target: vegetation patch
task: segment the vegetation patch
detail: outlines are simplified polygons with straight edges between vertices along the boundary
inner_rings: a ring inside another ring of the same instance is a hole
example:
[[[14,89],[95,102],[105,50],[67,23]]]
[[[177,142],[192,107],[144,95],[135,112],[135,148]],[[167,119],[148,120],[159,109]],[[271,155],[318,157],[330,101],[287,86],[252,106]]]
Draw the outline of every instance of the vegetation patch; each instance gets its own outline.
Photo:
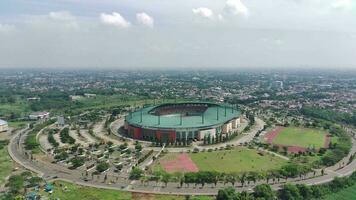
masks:
[[[0,144],[0,184],[1,186],[4,182],[4,179],[11,173],[12,165],[12,161],[9,155],[8,154],[7,149],[5,145],[4,146]],[[2,142],[1,140],[0,142]]]

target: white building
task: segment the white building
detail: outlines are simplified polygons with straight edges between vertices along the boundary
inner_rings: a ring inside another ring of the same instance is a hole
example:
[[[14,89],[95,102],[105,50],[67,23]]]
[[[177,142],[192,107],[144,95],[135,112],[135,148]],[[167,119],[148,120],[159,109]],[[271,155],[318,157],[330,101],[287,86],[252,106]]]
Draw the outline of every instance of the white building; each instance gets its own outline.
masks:
[[[29,118],[32,120],[47,119],[49,118],[50,113],[48,112],[35,112],[31,114],[30,113]]]
[[[6,121],[2,120],[0,120],[0,132],[4,132],[8,131],[8,123]]]

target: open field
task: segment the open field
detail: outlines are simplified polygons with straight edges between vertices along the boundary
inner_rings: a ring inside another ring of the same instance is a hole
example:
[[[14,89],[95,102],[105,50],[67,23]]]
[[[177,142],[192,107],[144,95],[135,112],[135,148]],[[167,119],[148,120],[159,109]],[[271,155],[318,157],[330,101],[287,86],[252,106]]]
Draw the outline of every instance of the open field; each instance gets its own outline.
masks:
[[[260,171],[264,171],[273,169],[277,169],[289,162],[278,157],[267,154],[263,155],[258,154],[257,150],[240,147],[232,150],[230,150],[207,152],[194,153],[188,154],[195,165],[198,167],[199,171],[207,171],[230,172],[235,172]],[[174,161],[177,162],[177,154],[168,154],[160,159],[160,164],[154,166],[154,170],[165,170],[164,162]]]
[[[0,117],[3,116],[8,116],[12,114],[14,114],[16,116],[21,116],[21,114],[25,113],[30,112],[30,108],[28,104],[25,102],[17,102],[19,103],[15,103],[9,104],[11,103],[4,104],[0,104]]]
[[[331,195],[327,195],[329,196],[324,199],[326,200],[336,200],[334,199],[341,200],[349,200],[356,199],[356,184],[352,186],[342,190],[342,191],[335,193]]]
[[[200,171],[208,171],[229,172],[235,172],[258,171],[264,171],[273,169],[277,169],[287,163],[287,161],[282,159],[281,158],[266,154],[261,156],[256,150],[252,149],[248,149],[243,147],[240,147],[233,150],[220,151],[208,152],[194,153],[190,154],[191,158],[198,167]]]
[[[305,148],[311,147],[320,148],[325,147],[325,145],[326,133],[322,130],[294,127],[288,127],[284,128],[280,128],[278,134],[274,134],[274,138],[270,139],[272,138],[267,138],[267,141],[277,145],[290,146],[300,147]],[[267,136],[268,137],[268,133]]]
[[[11,173],[12,167],[12,161],[10,157],[7,152],[7,148],[6,146],[1,149],[0,150],[0,185],[4,183],[4,179]]]
[[[16,129],[24,128],[28,125],[27,124],[35,122],[33,121],[20,121],[10,122],[12,121],[8,122],[10,127],[12,127]]]
[[[52,195],[50,195],[51,199],[71,200],[75,199],[98,200],[157,200],[184,200],[185,198],[184,196],[162,195],[143,194],[126,192],[114,190],[102,189],[89,187],[85,187],[61,181],[56,181],[54,187],[54,191]],[[203,197],[193,198],[199,200],[211,200],[212,198],[204,196]],[[43,191],[40,192],[43,197],[49,197],[49,194]]]

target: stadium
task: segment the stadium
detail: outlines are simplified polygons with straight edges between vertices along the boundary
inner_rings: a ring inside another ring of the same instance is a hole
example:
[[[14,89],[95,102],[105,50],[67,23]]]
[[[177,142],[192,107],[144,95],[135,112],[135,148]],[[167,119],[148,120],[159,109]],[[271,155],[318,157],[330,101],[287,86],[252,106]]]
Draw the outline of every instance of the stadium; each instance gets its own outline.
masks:
[[[158,141],[166,143],[171,142],[201,140],[209,138],[211,140],[218,137],[222,137],[223,138],[230,135],[236,130],[240,123],[240,111],[232,106],[222,105],[214,103],[196,102],[191,102],[189,103],[169,103],[145,107],[130,113],[125,117],[124,129],[127,136],[134,139],[151,141],[153,142]]]

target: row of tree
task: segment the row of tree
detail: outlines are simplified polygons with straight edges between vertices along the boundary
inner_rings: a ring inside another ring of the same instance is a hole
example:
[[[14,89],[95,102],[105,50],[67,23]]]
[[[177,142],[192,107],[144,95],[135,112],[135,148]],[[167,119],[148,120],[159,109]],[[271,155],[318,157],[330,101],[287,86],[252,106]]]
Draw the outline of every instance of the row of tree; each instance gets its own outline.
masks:
[[[303,165],[291,163],[282,167],[281,169],[268,171],[269,172],[254,172],[256,171],[241,173],[224,173],[213,171],[208,171],[190,172],[183,174],[179,172],[173,174],[169,174],[163,171],[157,171],[153,172],[153,175],[150,175],[149,178],[155,177],[155,181],[163,181],[161,178],[169,176],[169,182],[178,182],[182,188],[185,183],[188,187],[190,184],[201,185],[203,188],[205,184],[212,184],[216,186],[218,182],[226,184],[230,184],[234,186],[235,184],[240,183],[241,186],[252,184],[250,183],[256,184],[257,181],[266,181],[266,183],[272,183],[280,182],[285,179],[292,177],[298,177],[303,178],[312,170],[308,167]],[[141,172],[139,177],[137,174],[131,176],[131,178],[138,179],[145,178]],[[135,173],[134,169],[131,173]]]
[[[236,192],[235,188],[231,187],[219,190],[218,194],[216,198],[218,200],[276,200],[274,199],[283,200],[304,200],[321,199],[326,196],[340,191],[356,184],[356,171],[350,177],[336,178],[332,181],[326,184],[309,186],[301,184],[294,185],[290,184],[284,184],[279,191],[273,191],[270,185],[266,184],[257,185],[254,189],[252,193],[242,192]]]
[[[62,143],[66,143],[73,144],[75,143],[75,139],[69,135],[69,128],[67,127],[63,129],[60,132],[60,139]]]
[[[42,123],[30,126],[31,129],[32,127],[32,130],[30,130],[25,140],[25,148],[28,150],[33,150],[39,147],[40,144],[39,143],[36,138],[37,133],[42,129],[49,125],[54,123],[56,121],[54,120],[47,120],[49,121],[42,122]]]

